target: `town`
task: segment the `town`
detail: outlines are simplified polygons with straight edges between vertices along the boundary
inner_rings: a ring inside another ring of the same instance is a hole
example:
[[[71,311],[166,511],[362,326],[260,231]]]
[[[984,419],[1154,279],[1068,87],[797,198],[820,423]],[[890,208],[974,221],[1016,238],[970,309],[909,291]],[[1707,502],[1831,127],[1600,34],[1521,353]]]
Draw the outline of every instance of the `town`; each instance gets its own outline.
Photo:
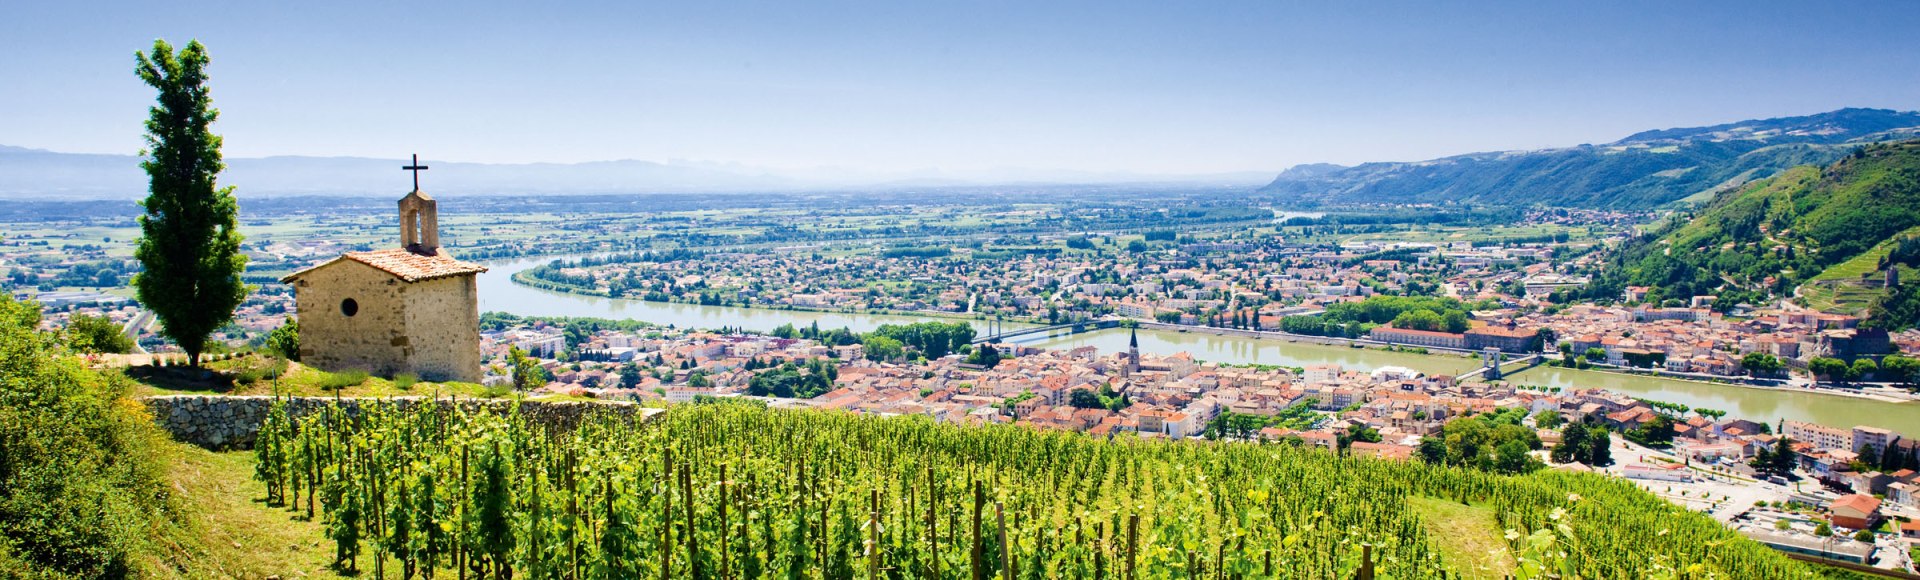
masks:
[[[1591,470],[1624,477],[1669,500],[1712,515],[1779,549],[1899,567],[1910,566],[1905,540],[1920,540],[1920,524],[1902,523],[1920,514],[1920,441],[1877,426],[1823,426],[1795,420],[1770,424],[1592,389],[1560,391],[1428,375],[1404,368],[1346,369],[1336,365],[1282,368],[1195,361],[1189,354],[1143,355],[1136,350],[1103,354],[1090,347],[1056,351],[1003,343],[926,360],[910,361],[897,346],[877,359],[866,346],[890,341],[851,342],[849,332],[820,339],[655,329],[642,332],[602,331],[569,339],[562,325],[526,324],[486,333],[486,347],[504,361],[510,349],[542,358],[536,393],[688,405],[706,398],[749,398],[780,407],[831,409],[880,416],[919,416],[961,424],[1007,423],[1108,437],[1263,441],[1380,458],[1445,462],[1465,424],[1491,417],[1521,427],[1526,459],[1502,468],[1515,472],[1541,468]],[[826,373],[831,388],[808,398],[777,396],[764,386],[780,375]],[[1568,432],[1601,430],[1601,452],[1568,448]],[[1503,465],[1492,443],[1477,444],[1488,465]],[[514,380],[507,368],[489,379],[503,384]],[[1869,532],[1896,527],[1883,541]],[[577,362],[557,360],[577,352]]]
[[[1058,579],[1920,579],[1920,114],[1914,96],[1911,6],[1870,2],[1805,10],[1715,6],[1268,3],[742,4],[647,2],[434,6],[425,4],[41,5],[11,11],[0,192],[0,578]]]

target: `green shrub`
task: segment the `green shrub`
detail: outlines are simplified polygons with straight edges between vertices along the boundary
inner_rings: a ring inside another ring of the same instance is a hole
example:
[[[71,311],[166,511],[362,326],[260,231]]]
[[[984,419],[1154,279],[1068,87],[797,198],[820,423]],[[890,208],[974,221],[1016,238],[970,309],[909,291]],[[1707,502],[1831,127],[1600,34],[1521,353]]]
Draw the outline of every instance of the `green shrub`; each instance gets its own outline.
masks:
[[[362,384],[369,378],[369,374],[362,370],[350,370],[334,373],[327,373],[319,380],[318,387],[327,390],[337,390]]]
[[[122,376],[93,373],[62,347],[56,335],[37,331],[39,306],[0,294],[0,577],[64,577],[87,578],[141,576],[136,555],[164,541],[156,533],[171,529],[166,514],[169,491],[162,483],[162,463],[155,458],[161,437],[141,407],[124,400],[132,384]]]
[[[265,341],[266,348],[282,357],[296,361],[300,360],[299,349],[299,332],[297,319],[289,317],[285,323],[271,331]]]
[[[414,385],[419,382],[418,376],[413,373],[402,373],[393,377],[392,381],[397,389],[408,390]]]
[[[132,339],[125,335],[122,327],[104,316],[76,314],[70,320],[66,330],[66,338],[69,347],[78,352],[124,354],[132,351],[134,344]]]
[[[264,380],[271,380],[283,376],[288,367],[288,361],[282,358],[264,359],[249,356],[243,366],[236,372],[233,378],[235,385],[248,385]]]

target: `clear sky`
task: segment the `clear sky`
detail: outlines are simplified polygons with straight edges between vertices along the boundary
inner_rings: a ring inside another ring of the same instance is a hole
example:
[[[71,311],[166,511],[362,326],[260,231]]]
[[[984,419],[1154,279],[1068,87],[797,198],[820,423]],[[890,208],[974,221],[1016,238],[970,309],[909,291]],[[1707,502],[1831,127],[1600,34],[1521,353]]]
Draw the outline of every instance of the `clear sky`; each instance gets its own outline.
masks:
[[[697,160],[782,168],[839,167],[869,171],[939,169],[957,174],[1007,167],[1163,174],[1278,170],[1297,163],[1421,159],[1471,151],[1533,148],[1611,141],[1634,131],[1819,112],[1847,106],[1920,109],[1920,3],[1912,2],[1281,2],[714,2],[328,1],[160,2],[9,0],[0,9],[0,143],[72,152],[135,153],[151,92],[133,75],[134,53],[157,39],[203,41],[212,52],[213,91],[229,156],[332,155],[399,157],[416,150],[433,159],[477,161]]]

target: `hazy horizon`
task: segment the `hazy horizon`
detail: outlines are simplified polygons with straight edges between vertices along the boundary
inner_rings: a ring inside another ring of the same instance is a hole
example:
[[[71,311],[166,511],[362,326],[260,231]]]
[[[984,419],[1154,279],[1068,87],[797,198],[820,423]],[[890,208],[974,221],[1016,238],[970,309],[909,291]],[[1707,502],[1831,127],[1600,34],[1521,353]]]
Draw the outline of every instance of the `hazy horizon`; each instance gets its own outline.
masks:
[[[161,37],[178,45],[198,38],[212,53],[211,85],[229,158],[285,156],[396,158],[418,151],[425,159],[485,163],[572,163],[632,159],[695,167],[721,167],[881,179],[1000,179],[1006,173],[1178,176],[1276,172],[1297,164],[1421,160],[1476,151],[1541,149],[1612,141],[1642,130],[1809,114],[1847,107],[1920,109],[1920,76],[1920,54],[1902,45],[1920,14],[1902,3],[1855,3],[1850,9],[1808,10],[1798,4],[1623,4],[1556,6],[1516,3],[1301,6],[1237,3],[1192,7],[1110,3],[906,6],[880,3],[644,5],[597,3],[553,9],[506,4],[357,4],[195,7],[112,2],[105,5],[23,4],[0,8],[1,74],[21,81],[0,95],[0,144],[74,153],[134,154],[152,92],[132,75],[133,53]]]

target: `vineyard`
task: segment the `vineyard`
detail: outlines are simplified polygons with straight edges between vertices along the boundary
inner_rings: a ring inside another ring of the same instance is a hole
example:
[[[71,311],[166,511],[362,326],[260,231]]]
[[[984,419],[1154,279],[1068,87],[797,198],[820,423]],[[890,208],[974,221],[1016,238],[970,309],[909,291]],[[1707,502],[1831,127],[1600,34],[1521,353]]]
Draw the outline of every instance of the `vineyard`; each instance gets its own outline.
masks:
[[[602,417],[565,433],[547,431],[513,413],[467,413],[438,405],[370,406],[356,415],[332,408],[293,420],[276,407],[256,443],[257,471],[272,504],[326,523],[340,569],[406,578],[947,578],[952,579],[1133,578],[1446,578],[1480,574],[1444,560],[1410,500],[1470,503],[1496,511],[1515,576],[1523,578],[1789,578],[1810,576],[1798,563],[1620,481],[1592,475],[1548,471],[1517,478],[1411,462],[1374,460],[1274,445],[1110,440],[1007,426],[960,427],[920,418],[873,418],[835,412],[767,410],[744,402],[682,405],[641,424]]]

